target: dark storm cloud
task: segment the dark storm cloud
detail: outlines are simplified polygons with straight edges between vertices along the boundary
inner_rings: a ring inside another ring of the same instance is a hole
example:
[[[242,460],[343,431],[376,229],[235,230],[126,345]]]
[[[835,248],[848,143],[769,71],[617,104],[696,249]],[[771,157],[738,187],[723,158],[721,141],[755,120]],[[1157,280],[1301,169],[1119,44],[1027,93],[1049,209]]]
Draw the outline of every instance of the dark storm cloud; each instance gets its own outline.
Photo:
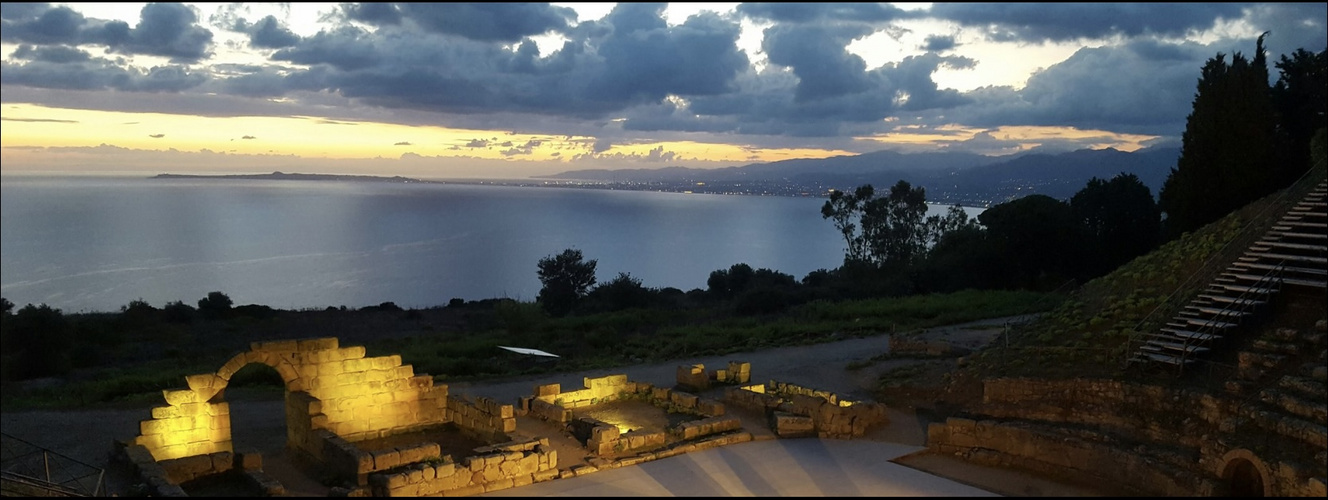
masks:
[[[275,76],[251,77],[282,85],[300,85],[301,90],[334,89],[342,95],[378,106],[472,114],[504,111],[594,118],[635,104],[656,102],[668,95],[713,95],[733,91],[732,79],[750,63],[736,45],[739,25],[710,13],[693,16],[680,26],[666,26],[661,7],[652,5],[620,4],[605,20],[585,23],[561,49],[541,58],[536,44],[527,40],[511,51],[501,45],[465,37],[418,33],[403,26],[366,31],[349,26],[321,32],[273,54],[272,59],[313,66],[309,71],[294,72],[278,80]]]
[[[89,53],[76,48],[61,46],[49,46],[35,47],[31,45],[22,44],[13,52],[12,57],[25,60],[60,64],[89,61],[92,57]]]
[[[102,45],[112,52],[161,56],[171,58],[173,62],[195,62],[209,55],[212,39],[212,32],[197,25],[197,16],[191,8],[180,4],[153,3],[143,7],[137,27],[132,29],[124,22],[89,19],[67,7],[48,7],[41,9],[30,7],[13,8],[6,6],[0,24],[0,40],[13,43],[28,43],[42,45],[68,45],[91,44]]]
[[[953,49],[958,46],[953,36],[930,35],[926,37],[925,42],[921,49],[930,52],[939,52]]]
[[[770,63],[790,67],[799,79],[795,96],[798,101],[812,101],[861,92],[870,85],[865,74],[866,65],[862,58],[844,49],[852,40],[872,33],[872,29],[864,25],[845,27],[828,27],[816,25],[777,25],[765,30],[763,48],[769,58]]]
[[[1183,129],[1185,118],[1190,110],[1200,68],[1205,60],[1216,55],[1210,47],[1192,43],[1176,45],[1141,39],[1116,47],[1083,48],[1066,60],[1030,77],[1025,87],[1017,91],[1004,87],[980,89],[969,94],[974,100],[974,104],[953,110],[948,115],[965,123],[976,126],[1023,125],[1066,125],[1084,129],[1102,129],[1145,134],[1170,134]]]
[[[274,16],[269,15],[250,25],[240,19],[235,26],[237,30],[248,34],[250,38],[250,45],[257,48],[278,49],[292,46],[299,42],[300,37],[281,24]]]
[[[127,69],[112,61],[102,58],[93,58],[83,61],[56,63],[39,60],[32,60],[20,65],[6,61],[0,64],[0,83],[43,88],[81,90],[113,90],[147,92],[179,92],[202,85],[208,78],[202,74],[190,72],[185,66],[161,66],[145,70]]]
[[[909,12],[885,3],[830,3],[742,3],[737,8],[737,12],[746,16],[779,22],[849,21],[856,22],[879,22],[912,17]]]
[[[406,19],[431,33],[458,35],[476,40],[516,42],[527,36],[537,35],[552,31],[562,31],[568,28],[569,22],[576,19],[575,11],[566,7],[558,7],[543,3],[398,3],[380,5],[362,4],[343,7],[343,12],[348,18],[374,25],[397,25]]]
[[[1270,70],[1276,71],[1272,65],[1282,55],[1288,55],[1300,48],[1317,53],[1328,47],[1328,3],[1321,2],[1313,3],[1295,3],[1258,4],[1250,8],[1250,24],[1258,29],[1271,31],[1265,41],[1270,54],[1269,60]],[[1238,50],[1248,54],[1253,52],[1254,42],[1250,41]]]
[[[733,90],[731,83],[735,75],[749,65],[749,59],[735,47],[740,27],[709,12],[689,17],[682,25],[670,28],[664,25],[662,6],[651,9],[644,8],[646,4],[619,4],[608,17],[614,24],[614,32],[598,45],[598,54],[603,58],[598,78],[592,80],[587,90],[593,95],[619,102],[643,101],[654,102],[670,94],[685,95],[713,95]]]
[[[368,3],[350,3],[341,5],[341,12],[349,19],[373,25],[398,25],[401,21],[401,13],[394,3],[386,3],[370,2]]]
[[[1063,3],[1053,6],[1043,3],[934,3],[929,11],[931,16],[989,30],[989,35],[999,40],[1015,39],[1036,42],[1048,40],[1065,41],[1081,38],[1101,38],[1116,35],[1134,36],[1151,35],[1184,36],[1189,30],[1207,30],[1217,19],[1234,19],[1242,17],[1242,8],[1250,4],[1222,3],[1152,3],[1112,2],[1108,3]]]

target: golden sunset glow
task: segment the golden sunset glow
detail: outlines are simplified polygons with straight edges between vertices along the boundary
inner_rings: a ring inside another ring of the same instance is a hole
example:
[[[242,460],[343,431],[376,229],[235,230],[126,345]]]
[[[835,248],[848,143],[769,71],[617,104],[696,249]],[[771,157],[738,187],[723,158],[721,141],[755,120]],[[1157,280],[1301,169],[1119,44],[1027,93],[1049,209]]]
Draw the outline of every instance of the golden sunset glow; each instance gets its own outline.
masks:
[[[946,125],[932,129],[908,126],[899,127],[893,132],[859,139],[894,145],[941,145],[972,140],[980,134],[986,133],[991,139],[1011,142],[1010,149],[1019,150],[1029,150],[1051,141],[1073,141],[1088,144],[1091,149],[1112,148],[1123,151],[1132,152],[1144,147],[1144,143],[1158,138],[1158,136],[1120,133],[1098,130],[1083,130],[1072,127],[1030,126],[1003,126],[990,129]]]

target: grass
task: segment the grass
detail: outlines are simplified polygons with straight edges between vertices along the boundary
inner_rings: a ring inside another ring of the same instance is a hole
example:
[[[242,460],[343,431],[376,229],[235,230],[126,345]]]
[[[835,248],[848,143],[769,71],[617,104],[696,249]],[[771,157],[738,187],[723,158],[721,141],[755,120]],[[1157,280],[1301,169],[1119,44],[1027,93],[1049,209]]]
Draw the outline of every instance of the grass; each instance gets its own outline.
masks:
[[[985,351],[974,357],[969,373],[979,377],[1011,376],[1061,378],[1070,377],[1127,377],[1125,360],[1133,353],[1131,340],[1141,333],[1156,331],[1167,322],[1253,241],[1259,237],[1316,182],[1307,182],[1261,199],[1217,221],[1168,243],[1079,288],[1069,298],[1034,322],[1011,332],[1008,349],[1001,346]]]
[[[514,302],[485,313],[469,311],[463,322],[439,310],[409,311],[395,315],[315,311],[285,312],[273,319],[252,322],[238,331],[230,325],[205,325],[199,328],[225,331],[230,344],[209,335],[207,341],[183,343],[189,346],[152,361],[137,361],[80,372],[56,388],[23,390],[7,387],[3,394],[3,410],[76,408],[95,405],[160,403],[160,390],[184,388],[184,375],[213,372],[251,341],[348,335],[341,345],[365,345],[368,357],[397,354],[419,374],[431,374],[439,381],[484,379],[516,375],[579,371],[822,342],[1023,314],[1052,307],[1062,299],[1059,295],[1021,291],[968,291],[954,293],[836,302],[814,302],[791,308],[783,313],[761,316],[736,316],[720,308],[674,309],[639,309],[564,318],[547,318],[535,304]],[[498,345],[536,348],[561,355],[555,364],[534,364],[500,349]],[[256,384],[264,383],[262,373],[253,375]]]

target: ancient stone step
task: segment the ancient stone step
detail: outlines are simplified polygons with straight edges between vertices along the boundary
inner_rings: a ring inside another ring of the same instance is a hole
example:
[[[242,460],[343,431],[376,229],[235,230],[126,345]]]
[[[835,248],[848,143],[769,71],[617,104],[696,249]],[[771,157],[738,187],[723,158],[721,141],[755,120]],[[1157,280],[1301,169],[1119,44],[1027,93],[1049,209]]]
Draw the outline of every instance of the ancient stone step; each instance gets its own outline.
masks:
[[[1256,297],[1269,295],[1278,291],[1276,289],[1261,287],[1254,287],[1239,285],[1218,283],[1210,286],[1209,291],[1226,291],[1252,295]],[[1246,296],[1245,298],[1255,298]]]
[[[1323,382],[1301,377],[1290,375],[1286,375],[1279,381],[1278,386],[1281,388],[1299,396],[1308,398],[1315,401],[1328,401],[1328,386]]]
[[[1252,348],[1258,351],[1273,353],[1294,355],[1299,353],[1299,348],[1296,344],[1264,339],[1257,339],[1252,344]]]
[[[1328,367],[1321,363],[1306,363],[1301,366],[1300,373],[1312,380],[1322,383],[1328,383]]]
[[[1290,227],[1284,226],[1274,226],[1267,234],[1270,236],[1277,237],[1281,239],[1292,238],[1296,239],[1319,240],[1328,239],[1328,234],[1298,232]]]
[[[1187,306],[1183,311],[1192,311],[1198,313],[1216,317],[1225,317],[1231,320],[1238,320],[1250,315],[1250,312],[1232,309],[1197,306]]]
[[[1293,415],[1307,419],[1319,425],[1328,425],[1328,404],[1321,401],[1309,401],[1291,394],[1275,389],[1266,389],[1260,392],[1260,401],[1275,406]]]
[[[1284,227],[1289,228],[1307,228],[1328,229],[1328,223],[1300,221],[1284,221],[1277,223],[1277,226],[1274,226],[1275,229]]]
[[[1234,328],[1239,325],[1233,323],[1208,319],[1184,318],[1176,318],[1178,324],[1168,323],[1168,326],[1179,326],[1190,325],[1201,328],[1224,329]]]
[[[1214,302],[1226,303],[1238,307],[1258,307],[1266,304],[1268,302],[1259,300],[1237,298],[1214,294],[1200,294],[1198,297]]]
[[[1284,341],[1294,341],[1300,339],[1300,332],[1298,329],[1281,327],[1282,328],[1276,328],[1272,334],[1273,338]]]
[[[1267,251],[1256,250],[1251,246],[1251,250],[1245,253],[1246,256],[1255,257],[1275,261],[1285,261],[1308,262],[1323,265],[1328,263],[1328,257],[1322,257],[1308,256],[1280,253],[1274,253]]]
[[[1181,329],[1173,328],[1162,328],[1160,330],[1174,336],[1189,339],[1193,341],[1206,342],[1221,338],[1220,335],[1209,333],[1204,333]]]
[[[1160,339],[1152,339],[1140,347],[1143,349],[1151,352],[1164,353],[1187,353],[1191,355],[1208,351],[1208,348],[1195,345],[1189,345],[1182,342],[1167,341]]]
[[[1251,250],[1257,247],[1270,247],[1283,248],[1316,252],[1323,252],[1328,251],[1328,246],[1312,244],[1287,242],[1275,240],[1269,240],[1265,239],[1258,242],[1251,246]]]
[[[1328,426],[1321,425],[1303,419],[1269,411],[1256,411],[1250,413],[1250,420],[1257,425],[1262,428],[1293,439],[1301,441],[1320,448],[1328,448]]]

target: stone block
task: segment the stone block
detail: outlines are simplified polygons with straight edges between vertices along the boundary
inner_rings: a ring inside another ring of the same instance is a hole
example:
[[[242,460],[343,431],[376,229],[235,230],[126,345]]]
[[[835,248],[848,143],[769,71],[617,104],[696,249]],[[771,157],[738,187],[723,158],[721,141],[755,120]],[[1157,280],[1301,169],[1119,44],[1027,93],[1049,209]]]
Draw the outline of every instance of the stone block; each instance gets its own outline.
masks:
[[[198,398],[198,394],[192,390],[187,389],[183,390],[163,390],[163,396],[167,403],[173,406],[179,406],[188,403],[196,403],[201,402]]]
[[[777,411],[772,416],[772,425],[777,436],[782,437],[809,437],[815,434],[815,426],[813,421],[810,417],[784,412]]]

